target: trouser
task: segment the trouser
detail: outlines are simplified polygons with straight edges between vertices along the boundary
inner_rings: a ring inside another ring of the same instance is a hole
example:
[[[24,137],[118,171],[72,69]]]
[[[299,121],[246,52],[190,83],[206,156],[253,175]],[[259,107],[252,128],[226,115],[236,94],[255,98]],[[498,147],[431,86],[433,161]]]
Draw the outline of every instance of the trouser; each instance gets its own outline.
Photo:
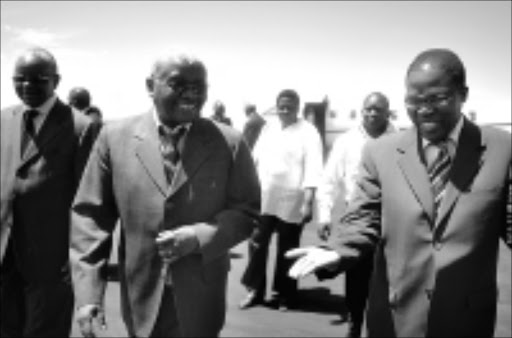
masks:
[[[354,323],[361,324],[364,319],[364,314],[367,302],[369,291],[370,280],[373,268],[373,261],[374,255],[370,254],[365,256],[352,267],[345,272],[346,281],[346,302],[348,311],[351,319]]]
[[[175,306],[173,286],[165,286],[160,307],[158,315],[152,332],[149,337],[183,337],[179,324],[177,316],[177,312]]]
[[[74,298],[70,278],[57,278],[52,281],[36,281],[27,279],[18,269],[15,263],[11,245],[9,245],[0,272],[0,337],[69,337],[73,318]]]
[[[248,288],[256,291],[258,297],[264,298],[266,287],[266,276],[268,253],[269,246],[272,235],[275,231],[277,235],[276,260],[273,283],[273,290],[280,298],[287,299],[293,299],[297,296],[298,284],[296,280],[288,276],[288,272],[293,264],[293,260],[284,257],[285,252],[291,249],[299,246],[303,225],[285,222],[274,216],[267,215],[263,215],[259,226],[254,232],[249,241],[250,255],[247,267],[242,277],[242,283]]]

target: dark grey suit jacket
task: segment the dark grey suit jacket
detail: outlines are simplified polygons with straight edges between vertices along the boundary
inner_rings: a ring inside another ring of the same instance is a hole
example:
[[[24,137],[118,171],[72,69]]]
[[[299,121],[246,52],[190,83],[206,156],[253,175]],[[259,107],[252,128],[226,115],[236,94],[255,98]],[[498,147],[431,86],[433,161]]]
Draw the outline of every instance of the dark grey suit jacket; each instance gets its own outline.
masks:
[[[73,217],[71,256],[73,268],[73,277],[78,306],[89,303],[101,305],[106,284],[104,272],[112,243],[112,232],[119,218],[121,225],[121,242],[118,250],[123,315],[129,334],[146,338],[151,332],[159,310],[165,283],[160,277],[162,262],[155,244],[155,239],[159,231],[193,224],[199,241],[198,252],[182,258],[170,266],[179,325],[185,336],[216,336],[225,322],[227,276],[230,264],[228,254],[230,248],[247,238],[257,224],[260,205],[260,187],[251,155],[240,133],[228,126],[205,119],[201,119],[193,123],[186,137],[182,158],[182,170],[178,172],[173,186],[169,187],[165,178],[156,125],[151,112],[142,115],[115,122],[103,127],[87,167],[73,207]]]
[[[32,281],[48,282],[60,278],[69,278],[69,246],[70,208],[84,167],[96,136],[97,128],[89,119],[58,100],[50,111],[36,138],[35,143],[30,143],[24,155],[20,154],[24,106],[18,105],[1,111],[1,153],[0,194],[1,198],[0,211],[0,261],[1,263],[14,226],[18,232],[20,242],[16,247],[16,255],[23,274]]]

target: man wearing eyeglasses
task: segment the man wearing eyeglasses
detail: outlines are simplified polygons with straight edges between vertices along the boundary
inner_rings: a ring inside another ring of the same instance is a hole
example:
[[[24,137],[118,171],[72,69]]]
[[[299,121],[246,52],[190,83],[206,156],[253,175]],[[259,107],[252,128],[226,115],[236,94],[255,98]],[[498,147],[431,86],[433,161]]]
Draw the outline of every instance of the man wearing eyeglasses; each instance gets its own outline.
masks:
[[[499,238],[502,237],[508,246],[512,247],[511,200],[511,138],[509,133],[490,127],[478,127],[462,115],[462,107],[468,95],[464,65],[456,54],[446,49],[430,49],[419,54],[408,68],[406,79],[406,108],[414,124],[413,128],[368,143],[363,152],[355,193],[328,246],[300,248],[288,253],[289,257],[298,258],[289,272],[293,277],[300,278],[314,271],[319,273],[343,271],[376,249],[376,255],[367,313],[368,335],[382,337],[493,336],[496,316],[497,290],[496,276]]]
[[[318,211],[318,235],[323,240],[327,240],[331,232],[333,221],[337,222],[354,192],[358,169],[363,147],[369,139],[376,139],[388,134],[395,132],[395,128],[389,120],[390,116],[389,101],[385,95],[379,92],[373,92],[364,99],[361,113],[362,119],[361,123],[336,139],[323,172],[316,196]],[[345,273],[345,293],[348,312],[348,330],[347,337],[360,337],[368,294],[369,283],[372,270],[373,255],[370,254]]]
[[[77,318],[82,334],[89,338],[96,334],[96,323],[104,324],[103,294],[107,283],[104,273],[112,243],[112,233],[116,224],[120,219],[119,263],[123,317],[130,337],[214,337],[219,335],[225,321],[227,278],[230,264],[229,250],[243,240],[247,239],[257,225],[260,205],[260,189],[255,167],[248,147],[241,134],[229,126],[199,116],[207,97],[207,70],[203,63],[195,57],[174,53],[165,55],[155,61],[152,71],[146,82],[147,89],[153,103],[153,108],[141,115],[107,124],[102,130],[87,166],[72,209],[71,255],[77,307]]]
[[[69,337],[74,304],[71,284],[68,253],[69,249],[69,218],[70,206],[95,137],[97,129],[88,118],[74,111],[57,97],[55,92],[60,80],[56,61],[50,52],[41,48],[32,48],[20,54],[15,63],[13,83],[21,104],[2,110],[1,115],[1,150],[0,267],[0,325],[2,337]]]

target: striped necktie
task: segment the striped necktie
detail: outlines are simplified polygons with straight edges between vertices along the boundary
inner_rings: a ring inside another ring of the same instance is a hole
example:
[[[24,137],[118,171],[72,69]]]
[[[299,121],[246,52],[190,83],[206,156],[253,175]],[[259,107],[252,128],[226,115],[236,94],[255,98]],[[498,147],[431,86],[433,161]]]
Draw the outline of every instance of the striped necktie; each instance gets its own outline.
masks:
[[[169,184],[171,183],[176,169],[176,167],[180,160],[179,142],[186,132],[186,128],[181,126],[171,129],[160,126],[159,130],[160,138],[160,149],[162,154],[164,165],[166,177]]]
[[[431,182],[434,199],[434,208],[435,216],[436,218],[438,213],[440,204],[444,194],[450,168],[451,164],[451,160],[449,152],[447,143],[444,142],[437,145],[438,149],[438,153],[436,159],[429,165],[428,172],[429,178]]]
[[[21,154],[24,154],[30,142],[34,140],[36,136],[36,132],[35,128],[34,119],[39,115],[39,111],[34,109],[28,109],[23,114],[23,123],[24,121],[23,129],[21,145]]]

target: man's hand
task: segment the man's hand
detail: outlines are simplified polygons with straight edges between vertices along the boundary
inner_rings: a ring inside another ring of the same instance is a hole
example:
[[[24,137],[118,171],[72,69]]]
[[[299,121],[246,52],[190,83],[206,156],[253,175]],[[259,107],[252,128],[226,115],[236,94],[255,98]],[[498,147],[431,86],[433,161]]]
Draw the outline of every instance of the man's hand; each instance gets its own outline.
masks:
[[[96,337],[96,331],[93,326],[99,326],[102,330],[106,330],[107,326],[104,311],[102,307],[96,304],[87,304],[82,306],[77,310],[76,315],[76,319],[80,330],[83,337],[91,338]]]
[[[319,269],[322,268],[328,267],[337,263],[340,258],[339,254],[333,250],[310,246],[311,247],[298,248],[290,250],[285,253],[285,257],[290,258],[298,258],[296,262],[293,264],[288,273],[290,277],[297,279],[302,278]]]
[[[329,222],[325,223],[319,223],[318,225],[317,234],[320,239],[324,241],[327,241],[331,233],[332,226],[333,225]]]
[[[183,226],[173,230],[166,230],[159,233],[156,239],[156,243],[158,247],[160,255],[165,263],[172,263],[182,257],[190,254],[196,251],[199,245],[199,243],[194,230],[191,226]]]

